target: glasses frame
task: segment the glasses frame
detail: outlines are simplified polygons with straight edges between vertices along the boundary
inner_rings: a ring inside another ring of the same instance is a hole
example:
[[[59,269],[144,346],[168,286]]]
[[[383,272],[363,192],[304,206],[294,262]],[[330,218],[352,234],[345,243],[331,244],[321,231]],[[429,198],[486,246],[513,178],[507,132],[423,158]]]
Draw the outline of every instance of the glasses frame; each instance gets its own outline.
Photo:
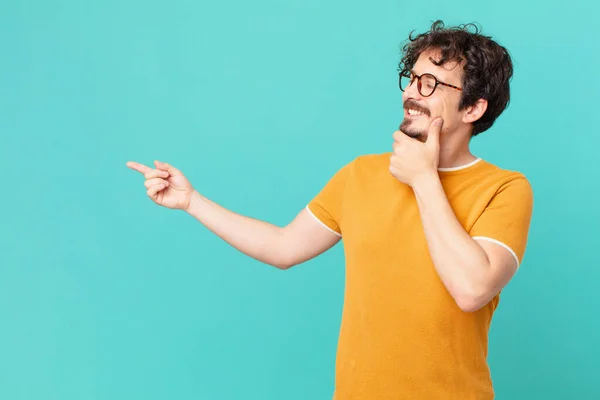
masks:
[[[462,88],[454,85],[448,84],[438,80],[433,74],[427,73],[422,74],[418,75],[411,71],[406,70],[402,70],[399,74],[398,83],[400,89],[402,92],[406,91],[402,88],[401,81],[403,76],[410,79],[409,83],[407,86],[407,88],[411,86],[416,78],[417,80],[417,87],[419,94],[424,97],[428,97],[432,95],[440,84],[457,90],[462,91]],[[433,78],[435,82],[435,85],[430,94],[424,95],[421,91],[422,84],[421,83],[421,79],[425,76],[429,76]]]

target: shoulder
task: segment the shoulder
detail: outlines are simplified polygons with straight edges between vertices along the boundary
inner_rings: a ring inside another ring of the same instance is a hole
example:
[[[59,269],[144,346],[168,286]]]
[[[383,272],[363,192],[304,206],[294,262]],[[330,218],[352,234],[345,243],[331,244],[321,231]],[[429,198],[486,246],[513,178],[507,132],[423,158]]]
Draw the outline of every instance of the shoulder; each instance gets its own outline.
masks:
[[[382,170],[387,171],[389,166],[391,153],[387,152],[388,153],[364,154],[360,155],[354,158],[350,164],[355,171],[361,172],[365,171],[370,172],[374,172]]]
[[[380,183],[388,180],[392,177],[389,171],[390,153],[383,153],[379,154],[363,154],[354,156],[350,158],[345,162],[337,166],[337,170],[334,174],[332,179],[339,182],[344,182],[344,186],[354,186],[358,185],[362,186],[366,185],[379,187]]]
[[[391,176],[389,169],[390,157],[391,153],[378,153],[374,154],[362,154],[355,157],[342,168],[350,181],[359,183],[372,185],[387,181]]]
[[[533,197],[533,190],[531,182],[523,172],[515,170],[504,168],[490,162],[482,160],[482,164],[480,171],[482,182],[488,182],[496,187],[496,195],[507,191],[518,196],[522,196]]]

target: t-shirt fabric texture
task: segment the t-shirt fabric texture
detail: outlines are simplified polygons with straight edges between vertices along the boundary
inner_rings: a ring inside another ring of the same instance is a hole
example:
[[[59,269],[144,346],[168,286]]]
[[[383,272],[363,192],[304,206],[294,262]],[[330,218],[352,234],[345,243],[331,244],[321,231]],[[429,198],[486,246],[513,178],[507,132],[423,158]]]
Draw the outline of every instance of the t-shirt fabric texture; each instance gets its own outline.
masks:
[[[345,294],[336,360],[334,400],[426,400],[486,400],[495,398],[488,362],[488,334],[493,314],[499,302],[499,294],[477,312],[464,312],[458,307],[438,276],[430,257],[417,203],[412,188],[393,177],[389,170],[390,153],[360,156],[343,166],[305,207],[325,227],[343,238],[346,265]],[[525,252],[533,204],[533,191],[524,174],[502,169],[482,159],[473,162],[458,168],[439,169],[439,176],[449,202],[460,224],[474,239],[491,241],[508,249],[520,265]]]

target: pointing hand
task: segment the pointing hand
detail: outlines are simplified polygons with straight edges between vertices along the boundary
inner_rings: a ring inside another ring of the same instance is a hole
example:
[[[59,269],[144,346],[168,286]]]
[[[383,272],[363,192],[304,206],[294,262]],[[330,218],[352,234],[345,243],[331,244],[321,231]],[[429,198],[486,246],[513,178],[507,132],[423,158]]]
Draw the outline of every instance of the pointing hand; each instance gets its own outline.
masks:
[[[166,208],[186,210],[189,206],[191,197],[194,190],[192,186],[185,176],[178,170],[169,164],[157,161],[154,162],[156,168],[154,169],[139,163],[130,161],[126,165],[130,168],[141,173],[145,179],[145,186],[147,190],[147,195],[157,204]]]

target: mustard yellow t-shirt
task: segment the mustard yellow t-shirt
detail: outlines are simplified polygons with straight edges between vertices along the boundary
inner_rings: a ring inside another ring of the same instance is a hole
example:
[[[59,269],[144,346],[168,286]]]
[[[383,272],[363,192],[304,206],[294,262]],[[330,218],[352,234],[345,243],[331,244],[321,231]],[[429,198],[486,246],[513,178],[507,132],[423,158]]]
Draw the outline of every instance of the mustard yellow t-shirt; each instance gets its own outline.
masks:
[[[341,168],[306,207],[323,225],[343,238],[346,266],[345,297],[336,359],[335,400],[486,400],[495,398],[487,360],[490,322],[499,300],[498,295],[480,310],[470,313],[460,310],[438,276],[430,258],[413,189],[394,178],[389,171],[390,153],[360,156]],[[467,165],[451,169],[440,169],[439,174],[448,199],[460,223],[471,236],[480,240],[490,240],[509,249],[520,265],[525,251],[532,211],[533,195],[529,181],[520,173],[501,169],[481,159]]]

